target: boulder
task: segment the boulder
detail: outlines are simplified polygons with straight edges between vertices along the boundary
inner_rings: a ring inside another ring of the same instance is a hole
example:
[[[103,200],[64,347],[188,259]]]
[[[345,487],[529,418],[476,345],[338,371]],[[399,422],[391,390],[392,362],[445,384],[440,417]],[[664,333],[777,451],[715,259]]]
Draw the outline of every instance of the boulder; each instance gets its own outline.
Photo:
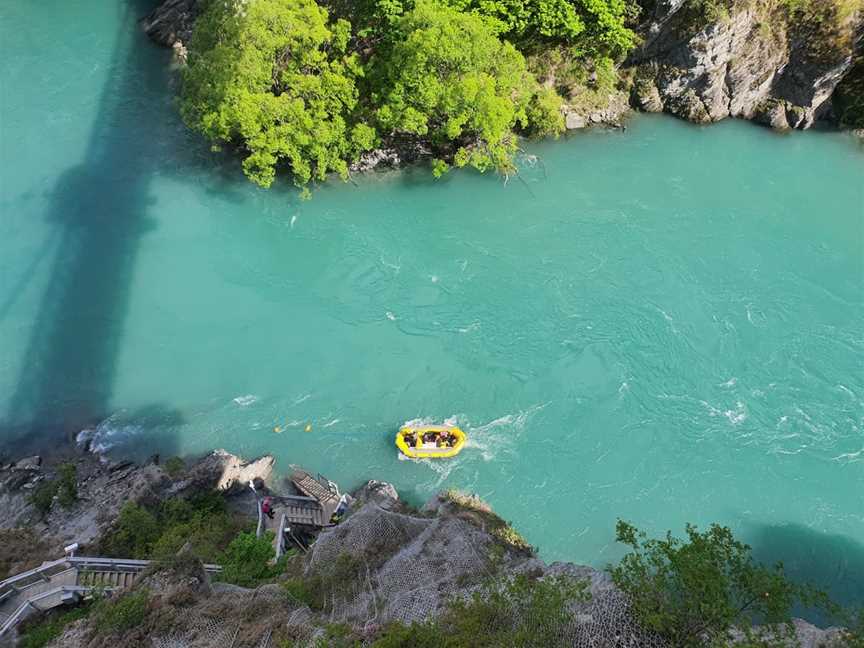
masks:
[[[663,109],[663,102],[656,84],[651,78],[637,80],[633,89],[633,102],[636,107],[643,111],[652,113],[661,112]]]
[[[271,474],[275,460],[272,455],[265,455],[251,461],[247,461],[224,450],[220,449],[212,452],[200,460],[188,471],[185,479],[174,484],[172,489],[177,492],[193,488],[208,488],[226,492],[235,491],[247,488],[250,481],[267,481]]]
[[[34,455],[32,456],[23,458],[14,464],[14,470],[20,470],[37,471],[41,469],[42,459],[39,455]]]
[[[565,118],[565,126],[567,130],[573,130],[585,128],[587,125],[587,121],[585,117],[575,112],[567,112]]]
[[[194,26],[194,22],[197,17],[199,9],[199,0],[166,0],[140,21],[145,33],[155,42],[166,47],[173,47],[179,42],[182,47],[191,37]]]
[[[392,510],[397,507],[399,500],[398,493],[393,485],[387,482],[374,480],[370,480],[354,493],[354,497],[357,502],[356,507],[360,507],[367,503],[371,503],[376,505],[385,510]]]

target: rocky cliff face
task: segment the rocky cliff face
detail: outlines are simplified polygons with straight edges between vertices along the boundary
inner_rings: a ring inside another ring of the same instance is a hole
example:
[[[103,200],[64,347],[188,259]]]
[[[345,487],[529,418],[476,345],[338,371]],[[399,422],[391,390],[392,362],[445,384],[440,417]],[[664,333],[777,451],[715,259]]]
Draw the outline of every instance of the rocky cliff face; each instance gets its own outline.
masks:
[[[718,121],[730,116],[756,120],[779,129],[811,127],[819,118],[829,113],[832,93],[850,68],[852,57],[851,38],[849,47],[829,48],[814,40],[822,36],[805,24],[795,25],[783,19],[779,9],[760,2],[730,2],[729,13],[694,31],[690,23],[692,19],[683,0],[659,0],[645,30],[645,41],[628,62],[637,68],[633,102],[641,109],[657,112],[662,110],[697,123]],[[852,14],[841,27],[852,34],[861,28],[860,16]]]
[[[63,508],[56,500],[43,515],[34,507],[32,496],[40,485],[56,479],[59,465],[44,465],[39,457],[30,457],[0,467],[0,539],[7,538],[5,534],[24,529],[33,539],[32,550],[25,554],[7,556],[0,550],[0,572],[13,572],[31,567],[46,559],[55,559],[63,555],[63,547],[76,541],[83,547],[96,541],[115,521],[122,506],[128,502],[154,502],[168,497],[212,489],[223,491],[246,490],[249,480],[267,480],[275,463],[272,457],[266,456],[247,462],[223,450],[216,450],[187,466],[180,476],[170,477],[162,466],[153,462],[140,465],[127,461],[113,462],[92,453],[80,453],[69,457],[69,463],[75,464],[77,498],[73,505]]]
[[[198,0],[165,0],[145,17],[141,19],[141,25],[149,37],[157,43],[166,47],[173,47],[178,42],[182,45],[189,42],[198,12]]]

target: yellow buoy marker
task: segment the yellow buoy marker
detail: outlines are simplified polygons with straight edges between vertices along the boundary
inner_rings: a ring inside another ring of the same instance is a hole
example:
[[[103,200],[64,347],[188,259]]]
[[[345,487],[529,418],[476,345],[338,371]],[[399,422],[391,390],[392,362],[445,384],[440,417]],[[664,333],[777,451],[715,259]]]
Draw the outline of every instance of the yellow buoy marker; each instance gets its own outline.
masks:
[[[311,432],[312,430],[312,426],[311,424],[307,424],[305,428],[305,432]]]

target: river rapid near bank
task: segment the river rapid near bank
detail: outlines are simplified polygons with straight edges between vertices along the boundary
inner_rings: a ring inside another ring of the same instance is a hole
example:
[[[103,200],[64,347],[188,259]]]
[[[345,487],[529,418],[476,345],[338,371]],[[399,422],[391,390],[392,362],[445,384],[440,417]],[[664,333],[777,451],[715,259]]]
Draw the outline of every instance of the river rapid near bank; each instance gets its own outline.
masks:
[[[812,132],[781,135],[736,121],[702,128],[662,117],[637,117],[626,132],[593,132],[529,147],[518,180],[460,172],[434,182],[425,169],[385,172],[327,184],[304,203],[285,185],[262,191],[245,182],[234,159],[215,157],[184,130],[173,106],[169,54],[151,45],[135,27],[148,2],[4,4],[2,9],[0,118],[0,447],[7,452],[47,448],[96,421],[95,443],[132,455],[199,453],[219,446],[248,457],[270,451],[283,468],[295,461],[351,487],[368,478],[389,480],[415,502],[448,485],[476,491],[541,549],[543,557],[602,565],[618,556],[613,540],[614,519],[621,516],[653,532],[716,521],[733,526],[763,557],[782,558],[803,575],[830,575],[846,598],[864,597],[864,197],[864,155],[851,136]],[[436,463],[398,462],[392,437],[401,422],[416,418],[456,420],[470,435],[470,445],[455,461]]]

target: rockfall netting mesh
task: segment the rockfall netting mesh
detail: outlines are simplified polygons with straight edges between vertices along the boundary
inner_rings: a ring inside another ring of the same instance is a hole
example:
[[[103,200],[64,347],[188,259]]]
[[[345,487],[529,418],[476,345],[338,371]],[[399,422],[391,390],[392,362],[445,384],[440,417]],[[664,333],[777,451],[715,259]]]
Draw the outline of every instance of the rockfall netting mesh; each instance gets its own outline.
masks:
[[[305,629],[307,635],[311,636],[313,628],[310,623],[311,615],[308,608],[292,609],[283,589],[279,586],[268,585],[252,590],[231,586],[221,585],[214,588],[214,593],[202,602],[188,608],[182,620],[182,627],[169,634],[152,638],[153,648],[191,648],[228,647],[273,648],[273,628],[280,626],[293,619],[298,630]]]
[[[453,596],[469,596],[496,573],[529,573],[552,576],[565,575],[590,581],[591,601],[572,605],[566,622],[527,618],[516,600],[504,617],[525,636],[538,637],[537,647],[571,646],[575,648],[664,648],[663,641],[640,632],[629,615],[626,600],[612,585],[607,575],[593,570],[565,564],[546,566],[536,558],[515,554],[493,560],[495,542],[487,532],[456,514],[422,517],[397,513],[370,504],[364,507],[339,526],[322,533],[312,548],[305,578],[316,579],[320,597],[314,613],[300,601],[292,599],[281,586],[268,585],[251,591],[224,585],[216,587],[212,596],[188,609],[184,627],[170,635],[153,638],[153,648],[196,648],[208,646],[275,648],[274,631],[288,635],[296,646],[315,646],[325,624],[344,623],[369,638],[365,645],[371,644],[376,629],[393,620],[408,624],[435,616]],[[552,643],[542,638],[555,637]]]

